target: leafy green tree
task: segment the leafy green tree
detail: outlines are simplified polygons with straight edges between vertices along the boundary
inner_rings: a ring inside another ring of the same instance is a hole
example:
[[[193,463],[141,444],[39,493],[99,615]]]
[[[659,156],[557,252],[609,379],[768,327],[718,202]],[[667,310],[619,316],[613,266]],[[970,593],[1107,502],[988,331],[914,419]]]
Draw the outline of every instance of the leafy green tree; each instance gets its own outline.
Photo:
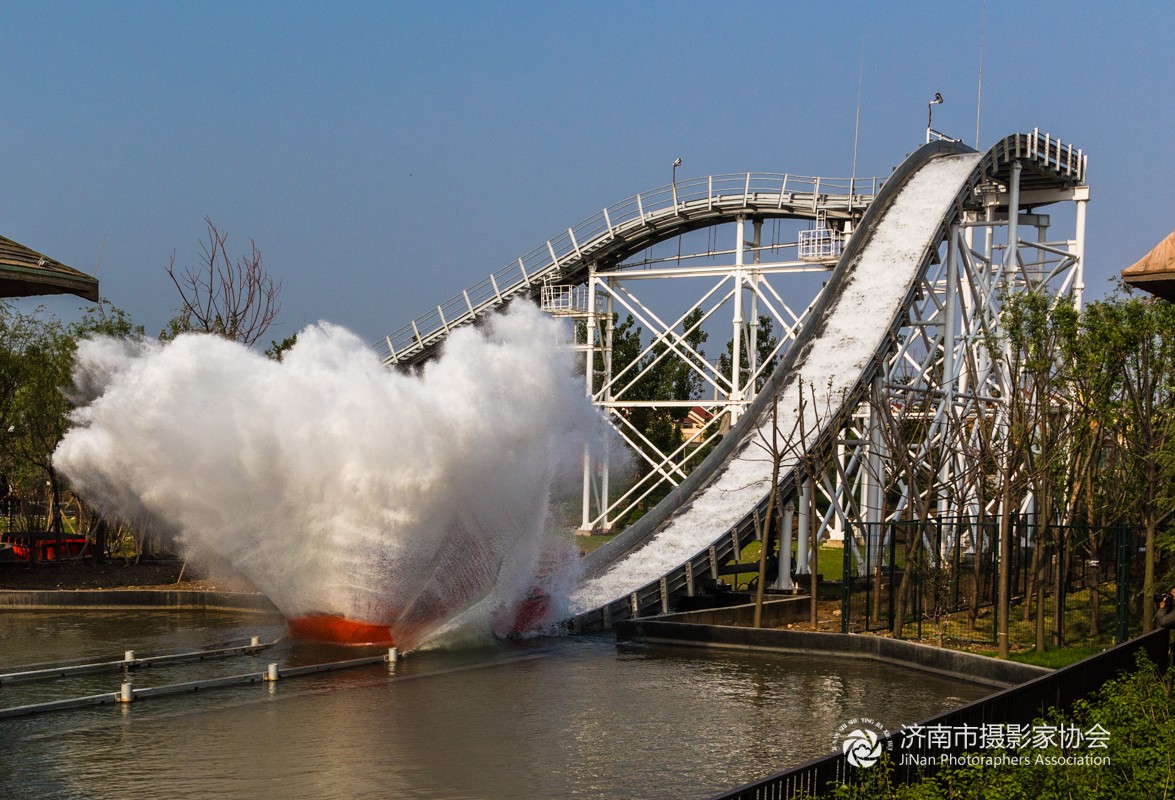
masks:
[[[98,334],[118,336],[142,336],[142,328],[134,325],[126,313],[105,301],[85,312],[80,320],[67,326],[41,309],[32,314],[22,314],[8,305],[0,305],[0,470],[5,476],[6,490],[23,499],[45,502],[47,530],[60,532],[62,496],[65,486],[52,461],[53,453],[68,428],[72,406],[69,399],[77,343],[83,337]]]
[[[1059,556],[1053,595],[1059,611],[1054,615],[1056,644],[1062,644],[1064,620],[1060,612],[1067,566],[1059,555],[1065,553],[1066,528],[1054,524],[1067,499],[1066,483],[1072,474],[1070,459],[1073,452],[1070,439],[1075,420],[1069,407],[1069,366],[1065,357],[1072,353],[1078,330],[1078,313],[1070,301],[1031,291],[1007,298],[1001,314],[1001,344],[1009,379],[1004,400],[1009,422],[1008,435],[1015,440],[1024,482],[1031,491],[1035,508],[1035,529],[1029,598],[1035,597],[1037,650],[1045,650],[1044,579],[1048,546]],[[1025,619],[1029,618],[1033,602],[1024,603]]]
[[[612,375],[611,384],[604,388],[598,376],[594,384],[595,391],[604,393],[606,399],[638,404],[623,410],[624,422],[620,425],[637,445],[642,457],[637,463],[636,480],[644,478],[668,455],[682,446],[682,423],[687,411],[680,406],[656,405],[668,401],[685,402],[698,400],[705,383],[699,370],[705,370],[703,346],[709,336],[701,326],[704,314],[700,309],[692,309],[676,330],[684,347],[661,343],[648,347],[643,330],[629,314],[623,320],[613,317],[609,341],[597,340],[597,344],[610,344],[610,348],[601,348],[594,354],[593,367],[596,376]],[[651,494],[645,504],[657,501],[664,491]],[[584,329],[580,326],[577,340],[585,342]],[[699,460],[696,453],[692,455],[691,464]]]
[[[1133,478],[1123,453],[1116,445],[1116,430],[1121,414],[1121,352],[1118,337],[1113,334],[1114,300],[1091,303],[1082,313],[1077,333],[1066,356],[1070,388],[1068,399],[1075,424],[1071,426],[1069,448],[1072,455],[1072,475],[1069,489],[1067,522],[1087,525],[1090,534],[1082,541],[1083,554],[1091,572],[1091,584],[1101,585],[1101,554],[1109,525],[1133,522],[1133,510],[1129,505]],[[1090,592],[1090,636],[1096,639],[1100,634],[1101,591]]]
[[[684,317],[682,340],[689,350],[682,348],[675,349],[662,342],[654,346],[641,361],[638,372],[643,376],[628,395],[628,399],[651,402],[660,401],[686,402],[698,399],[703,386],[703,378],[696,367],[700,367],[693,353],[704,356],[702,346],[709,336],[700,326],[702,311],[695,309]],[[633,408],[632,422],[660,453],[668,454],[680,447],[682,440],[682,422],[688,410],[678,406],[652,406]]]
[[[16,451],[18,435],[17,428],[20,416],[23,412],[23,400],[22,393],[28,369],[24,354],[36,341],[39,326],[36,317],[20,313],[7,303],[0,300],[0,484],[0,496],[7,498],[17,491],[18,473],[20,466]]]
[[[1097,526],[1129,521],[1133,516],[1129,471],[1125,466],[1116,439],[1123,420],[1123,370],[1125,342],[1120,329],[1119,297],[1090,303],[1081,314],[1079,330],[1066,359],[1069,364],[1070,401],[1074,414],[1081,422],[1073,427],[1072,447],[1079,455],[1076,461],[1073,489],[1073,519]]]
[[[757,376],[754,388],[756,392],[763,387],[778,363],[778,356],[775,352],[779,342],[775,334],[773,321],[770,316],[760,315],[758,319],[758,330],[755,337],[756,365]],[[751,340],[751,323],[745,323],[743,334],[744,347],[740,348],[740,364],[743,378],[739,384],[744,386],[751,371],[747,345]],[[727,341],[725,352],[719,356],[718,367],[720,373],[727,376],[732,376],[731,365],[733,358],[733,339]]]
[[[1142,617],[1144,632],[1154,629],[1154,609],[1152,593],[1156,588],[1156,569],[1159,531],[1175,517],[1175,305],[1152,297],[1145,298],[1121,288],[1111,300],[1095,306],[1088,318],[1091,334],[1106,343],[1105,355],[1119,372],[1118,399],[1112,417],[1112,446],[1121,456],[1126,485],[1132,491],[1123,499],[1145,531],[1146,547]]]
[[[285,353],[295,345],[299,334],[295,333],[286,337],[280,342],[271,339],[270,346],[266,349],[265,354],[268,358],[277,361],[282,361]]]

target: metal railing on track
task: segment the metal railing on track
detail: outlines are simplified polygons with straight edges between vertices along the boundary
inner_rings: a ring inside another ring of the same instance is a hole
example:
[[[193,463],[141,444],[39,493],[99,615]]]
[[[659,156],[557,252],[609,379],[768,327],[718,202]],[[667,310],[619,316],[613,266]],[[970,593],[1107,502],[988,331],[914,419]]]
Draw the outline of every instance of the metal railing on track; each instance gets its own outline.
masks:
[[[387,365],[410,365],[425,359],[454,328],[467,324],[519,294],[539,294],[544,284],[574,285],[583,281],[588,264],[595,262],[613,263],[672,235],[741,216],[841,219],[864,213],[840,261],[850,260],[874,221],[874,199],[884,186],[891,193],[912,171],[913,156],[886,179],[841,180],[761,173],[742,173],[685,180],[629,198],[607,208],[563,233],[390,335],[377,345]],[[610,627],[615,620],[667,612],[675,598],[693,593],[695,586],[755,535],[755,516],[763,513],[766,497],[729,531],[714,531],[714,543],[663,576],[571,621],[572,629],[587,631]],[[1022,162],[1046,188],[1083,184],[1086,160],[1082,152],[1039,130],[1005,137],[988,150],[941,223],[941,240],[979,180],[1002,180],[1011,162]],[[638,523],[589,557],[589,572],[594,574],[650,538],[655,529],[685,503],[722,460],[730,456],[741,435],[734,430],[690,477]],[[926,146],[938,153],[973,151],[957,143],[942,141]],[[838,283],[835,273],[816,305],[827,304]],[[880,351],[861,375],[858,390],[881,362]],[[744,419],[749,423],[767,406],[759,397]],[[780,369],[767,394],[772,394],[783,385],[786,369]],[[894,323],[895,336],[910,302],[909,297]]]
[[[764,514],[767,502],[766,496],[728,531],[714,531],[714,543],[659,578],[593,610],[579,614],[569,622],[573,631],[581,632],[604,630],[621,619],[667,613],[680,597],[693,594],[698,583],[717,574],[717,566],[736,556],[756,535],[758,519]],[[1086,158],[1081,152],[1038,130],[1028,134],[1012,134],[997,142],[984,156],[941,223],[941,237],[946,238],[950,219],[956,218],[975,185],[987,178],[998,178],[1013,160],[1028,164],[1049,186],[1073,185],[1084,182]],[[735,428],[675,491],[619,537],[588,556],[587,573],[596,574],[651,538],[662,524],[692,499],[693,494],[733,452],[747,429]],[[945,140],[926,145],[905,161],[886,181],[884,194],[892,194],[915,169],[915,164],[933,155],[967,151],[971,149]],[[767,400],[782,388],[791,366],[784,362],[774,373],[771,381],[739,423],[748,426],[766,409]],[[850,262],[882,210],[875,202],[860,221],[840,260]],[[863,372],[855,391],[844,398],[848,406],[881,363],[882,353],[877,353]],[[816,304],[826,305],[837,290],[843,264],[838,266]],[[912,298],[908,298],[894,322],[895,337]],[[805,331],[792,349],[799,353],[806,338],[817,333]],[[794,477],[785,475],[780,484],[795,487]],[[830,442],[823,438],[815,447],[827,447]],[[813,313],[812,319],[819,323],[821,313]]]
[[[692,494],[705,485],[753,432],[772,399],[787,386],[795,361],[810,340],[820,335],[824,314],[834,301],[852,265],[871,236],[876,221],[918,169],[939,156],[973,151],[953,143],[937,142],[921,148],[895,171],[874,203],[867,210],[841,256],[840,261],[817,300],[803,331],[741,420],[693,473],[656,507],[611,542],[590,554],[584,563],[587,576],[598,574],[652,537],[673,513],[692,499]],[[766,514],[767,494],[728,531],[715,531],[714,543],[674,569],[622,597],[574,617],[569,623],[574,632],[589,632],[607,628],[620,620],[669,612],[677,597],[694,594],[695,586],[703,579],[717,577],[717,566],[734,557],[757,535],[758,521]],[[844,422],[842,418],[880,363],[880,354],[875,354],[833,419],[825,420],[825,431],[813,446],[820,450],[832,445],[832,433]],[[790,473],[781,480],[781,485],[796,485]],[[928,261],[932,256],[929,248],[923,258]],[[962,193],[969,191],[972,179]]]
[[[548,241],[387,336],[375,346],[387,365],[416,363],[455,328],[468,323],[519,294],[534,292],[543,282],[578,283],[589,260],[635,238],[647,247],[644,234],[652,230],[671,233],[697,224],[700,219],[723,218],[744,213],[778,217],[817,218],[818,212],[832,219],[846,218],[866,208],[885,180],[880,178],[842,179],[750,172],[689,179],[630,197],[599,212]]]

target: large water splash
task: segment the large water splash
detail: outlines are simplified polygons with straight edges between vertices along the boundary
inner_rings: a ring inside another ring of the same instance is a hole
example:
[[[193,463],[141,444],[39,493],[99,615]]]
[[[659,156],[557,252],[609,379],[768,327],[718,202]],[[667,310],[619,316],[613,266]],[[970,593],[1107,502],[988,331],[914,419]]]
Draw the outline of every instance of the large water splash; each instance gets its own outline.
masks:
[[[288,618],[319,613],[387,625],[401,646],[413,646],[460,612],[518,601],[533,577],[541,543],[550,489],[560,464],[582,453],[583,442],[596,438],[600,419],[585,398],[568,349],[556,347],[567,332],[531,305],[518,304],[483,327],[458,330],[448,338],[443,355],[414,376],[389,371],[353,334],[326,323],[306,328],[280,364],[216,336],[184,335],[167,344],[99,338],[80,344],[75,377],[81,403],[53,461],[83,496],[109,516],[130,519],[173,537],[194,557],[211,554],[226,560],[270,597]]]

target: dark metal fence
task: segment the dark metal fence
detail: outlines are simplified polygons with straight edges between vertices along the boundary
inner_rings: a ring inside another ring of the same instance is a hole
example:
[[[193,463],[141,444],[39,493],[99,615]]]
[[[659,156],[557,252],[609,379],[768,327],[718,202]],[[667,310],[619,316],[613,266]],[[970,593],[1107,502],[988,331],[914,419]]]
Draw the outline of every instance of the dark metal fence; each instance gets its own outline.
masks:
[[[1134,669],[1136,653],[1143,650],[1151,661],[1164,671],[1169,665],[1170,632],[1162,629],[1134,639],[1060,670],[930,718],[881,740],[884,749],[915,756],[893,763],[893,783],[909,784],[920,782],[934,767],[918,766],[941,752],[910,732],[915,729],[977,730],[988,725],[1023,725],[1043,716],[1051,708],[1066,710],[1076,701],[1085,697],[1121,672]],[[712,800],[786,800],[797,797],[816,796],[833,791],[837,786],[858,784],[865,776],[866,769],[852,766],[846,753],[835,753],[715,796]]]
[[[877,525],[853,525],[844,553],[841,619],[843,632],[886,632],[899,637],[995,645],[998,628],[998,521],[964,518],[890,522]],[[1110,645],[1140,631],[1140,599],[1144,591],[1140,531],[1131,527],[1035,526],[1028,518],[1014,519],[1010,552],[1011,614],[1009,620],[1010,643],[1014,646]]]

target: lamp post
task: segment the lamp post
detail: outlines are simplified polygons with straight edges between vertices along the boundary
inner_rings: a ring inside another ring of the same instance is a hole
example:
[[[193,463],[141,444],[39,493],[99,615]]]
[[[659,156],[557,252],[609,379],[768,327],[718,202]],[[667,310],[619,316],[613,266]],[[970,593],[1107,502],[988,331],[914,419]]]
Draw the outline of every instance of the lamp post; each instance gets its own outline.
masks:
[[[675,214],[677,213],[678,205],[678,201],[676,185],[676,170],[682,163],[682,158],[676,157],[672,164],[672,194]],[[680,265],[681,253],[681,237],[679,233],[678,238],[678,265]]]
[[[933,106],[944,102],[941,93],[936,92],[933,100],[928,103],[928,117],[926,137],[926,143],[929,143],[931,139],[932,127],[932,118]]]
[[[672,162],[672,191],[675,210],[676,210],[678,203],[676,185],[676,170],[682,163],[682,159],[679,157]]]

